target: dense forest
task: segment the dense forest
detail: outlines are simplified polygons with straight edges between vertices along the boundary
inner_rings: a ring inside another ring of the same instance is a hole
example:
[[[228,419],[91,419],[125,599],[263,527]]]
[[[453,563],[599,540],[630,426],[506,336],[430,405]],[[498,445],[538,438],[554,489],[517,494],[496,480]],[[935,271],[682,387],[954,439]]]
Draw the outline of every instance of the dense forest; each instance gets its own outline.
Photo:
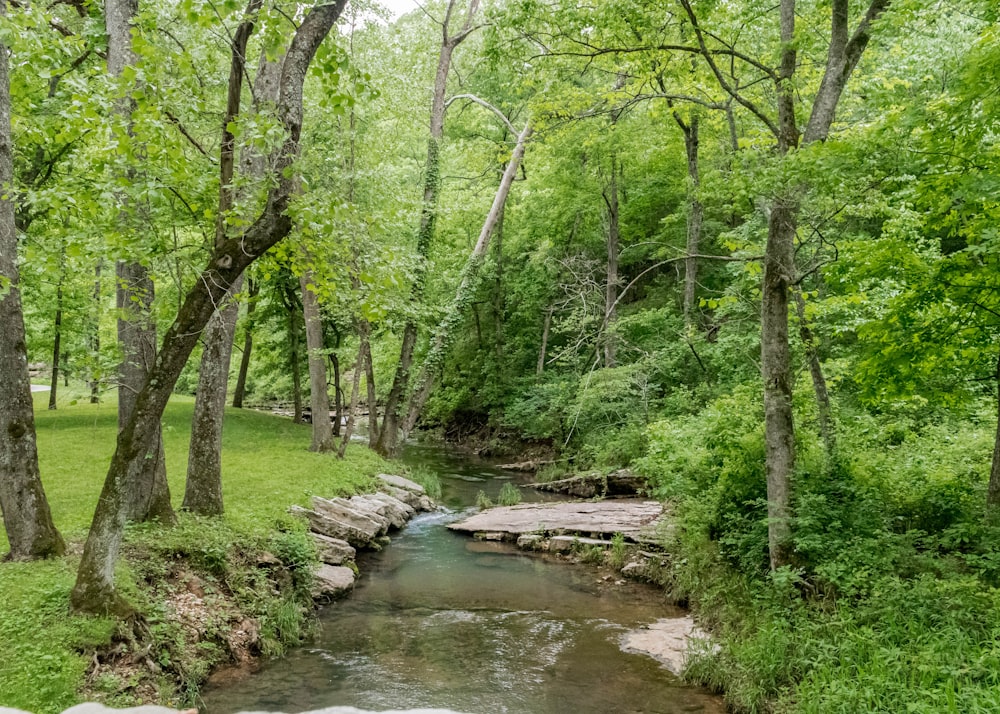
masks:
[[[131,608],[115,586],[115,567],[127,521],[175,522],[174,508],[211,518],[224,513],[221,437],[226,407],[277,406],[312,421],[312,450],[340,459],[362,420],[370,449],[390,459],[415,432],[460,441],[487,455],[529,454],[545,464],[539,478],[628,467],[649,479],[649,494],[670,503],[678,525],[667,545],[673,564],[660,575],[672,598],[690,604],[720,643],[689,666],[688,677],[721,689],[737,711],[994,711],[1000,702],[1000,197],[1000,12],[993,0],[672,0],[668,3],[433,0],[398,18],[371,2],[57,0],[51,4],[11,0],[2,19],[0,98],[0,496],[11,560],[60,557],[67,547],[47,503],[37,452],[28,364],[50,376],[49,410],[117,398],[118,438],[82,555],[67,608],[125,615]],[[196,395],[183,502],[168,492],[161,420],[172,394]]]

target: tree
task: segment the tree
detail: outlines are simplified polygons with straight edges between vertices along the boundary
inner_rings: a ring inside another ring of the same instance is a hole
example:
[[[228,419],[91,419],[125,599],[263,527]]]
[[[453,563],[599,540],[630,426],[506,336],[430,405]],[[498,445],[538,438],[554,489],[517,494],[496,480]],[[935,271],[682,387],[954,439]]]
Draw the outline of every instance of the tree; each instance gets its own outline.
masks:
[[[120,430],[129,421],[139,392],[155,359],[156,347],[156,327],[152,312],[154,284],[148,267],[135,259],[118,260],[116,267],[116,306],[119,312],[118,335],[122,358],[118,371],[118,420]],[[130,466],[137,471],[131,478],[135,485],[128,493],[126,517],[130,520],[158,519],[167,523],[175,521],[167,481],[162,437],[159,433],[153,447],[144,459],[135,462]],[[132,49],[132,23],[138,11],[138,0],[106,0],[105,15],[108,38],[107,69],[112,78],[121,79],[126,68],[136,66],[137,58]],[[118,129],[124,141],[132,135],[132,115],[135,101],[126,89],[116,102],[115,111],[121,123]],[[128,230],[131,221],[130,208],[123,194],[119,194],[120,201],[119,222],[121,230]],[[127,178],[134,177],[133,169],[127,169]]]
[[[11,134],[11,103],[7,48],[0,43],[0,182],[4,194],[0,199],[0,372],[5,376],[0,382],[0,503],[10,548],[8,559],[29,559],[60,555],[66,548],[53,522],[39,473],[34,420],[17,262],[17,233],[13,199],[13,150]],[[0,4],[0,14],[6,16],[6,1]]]
[[[411,290],[411,303],[415,305],[421,301],[424,292],[428,258],[434,233],[438,199],[441,184],[440,167],[441,142],[443,138],[446,103],[447,82],[454,51],[476,28],[473,24],[480,0],[471,0],[460,30],[453,34],[450,23],[458,0],[449,0],[443,21],[441,22],[442,38],[434,85],[430,116],[430,130],[427,143],[427,157],[424,169],[424,184],[419,226],[417,232],[417,253],[420,260]],[[376,447],[377,451],[386,456],[395,456],[399,445],[399,413],[407,392],[417,334],[417,321],[411,315],[405,323],[399,359],[390,391],[386,401],[384,417]]]
[[[186,294],[181,309],[166,334],[148,379],[138,394],[132,416],[120,433],[85,546],[71,600],[74,610],[90,612],[107,612],[125,609],[114,587],[114,571],[125,523],[125,499],[135,485],[132,479],[132,466],[143,459],[154,445],[161,416],[174,386],[204,327],[233,284],[246,268],[289,233],[291,222],[287,209],[296,189],[291,165],[298,154],[302,124],[304,80],[315,53],[341,14],[346,0],[329,4],[319,4],[309,10],[295,32],[281,66],[277,114],[286,136],[271,158],[271,175],[274,182],[268,191],[266,202],[256,219],[241,233],[227,239],[215,247],[206,266]]]
[[[762,293],[761,328],[761,367],[764,389],[769,554],[772,570],[790,562],[791,477],[795,463],[795,454],[792,400],[792,369],[788,330],[789,291],[799,280],[794,260],[798,215],[803,186],[792,185],[783,188],[770,200]],[[781,0],[779,7],[780,45],[778,68],[773,69],[751,61],[755,69],[771,79],[775,89],[776,116],[772,116],[728,78],[716,59],[720,55],[735,54],[730,47],[718,49],[708,43],[717,41],[701,25],[690,0],[679,0],[696,36],[698,50],[722,89],[767,126],[776,141],[779,155],[784,156],[801,146],[824,142],[828,137],[842,94],[871,37],[873,23],[889,7],[891,0],[872,0],[852,34],[848,0],[833,0],[830,30],[824,73],[811,105],[805,131],[800,133],[796,115],[795,73],[798,67],[795,0]]]

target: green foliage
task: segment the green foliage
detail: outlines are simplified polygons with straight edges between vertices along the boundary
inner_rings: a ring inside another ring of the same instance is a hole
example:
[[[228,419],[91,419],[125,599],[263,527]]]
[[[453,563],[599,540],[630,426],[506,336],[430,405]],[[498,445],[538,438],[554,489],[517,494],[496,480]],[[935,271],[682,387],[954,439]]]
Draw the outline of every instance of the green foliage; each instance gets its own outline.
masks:
[[[409,472],[408,477],[425,488],[426,494],[435,501],[441,500],[442,486],[440,478],[437,472],[429,468],[423,467],[414,467]]]
[[[519,504],[522,499],[522,495],[520,489],[509,481],[504,483],[497,497],[497,505],[504,506],[513,506]]]
[[[481,490],[477,493],[476,500],[476,507],[482,510],[491,508],[495,505],[491,499],[485,491]]]

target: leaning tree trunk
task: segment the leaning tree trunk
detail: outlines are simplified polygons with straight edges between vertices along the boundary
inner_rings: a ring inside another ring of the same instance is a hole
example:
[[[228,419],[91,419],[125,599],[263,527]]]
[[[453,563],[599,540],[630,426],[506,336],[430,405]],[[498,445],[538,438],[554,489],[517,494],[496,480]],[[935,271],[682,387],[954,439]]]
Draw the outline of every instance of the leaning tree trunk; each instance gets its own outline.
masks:
[[[4,288],[0,293],[0,380],[0,505],[10,549],[8,559],[30,559],[63,554],[65,547],[63,541],[54,525],[39,474],[34,417],[27,362],[27,352],[17,264],[17,233],[15,225],[15,208],[9,192],[0,198],[0,283]],[[0,43],[0,185],[9,186],[13,179],[13,151],[10,120],[11,104],[7,49]],[[0,3],[0,14],[6,15],[6,1]]]
[[[312,270],[307,270],[300,279],[301,295],[306,337],[307,355],[310,385],[311,430],[312,436],[310,451],[326,453],[335,449],[330,411],[323,325],[318,298],[316,294],[310,287],[314,280]],[[297,367],[297,355],[293,353],[293,370]]]
[[[290,167],[298,152],[302,118],[302,89],[307,70],[318,47],[342,12],[347,0],[339,0],[334,4],[318,4],[308,12],[296,31],[283,63],[279,99],[277,105],[278,117],[287,134],[282,146],[273,154],[270,174],[273,180],[264,209],[242,234],[228,239],[214,249],[207,265],[187,293],[176,318],[167,333],[149,378],[138,394],[132,416],[120,432],[83,553],[71,599],[74,610],[89,612],[127,611],[114,586],[114,568],[119,552],[125,521],[125,496],[133,486],[130,480],[133,463],[142,459],[157,439],[159,423],[172,391],[204,327],[235,281],[251,263],[289,234],[292,220],[286,213],[294,185]]]
[[[410,303],[415,307],[422,301],[437,212],[437,206],[440,187],[440,154],[446,108],[447,80],[454,50],[473,30],[472,21],[478,8],[478,0],[471,0],[462,29],[458,34],[450,35],[449,22],[458,0],[449,0],[445,20],[442,24],[443,32],[433,91],[426,162],[424,174],[424,187],[417,238],[418,265],[410,295]],[[408,316],[404,329],[399,360],[386,403],[383,421],[375,449],[384,456],[396,456],[399,448],[399,413],[408,388],[417,334],[417,325],[414,317]]]
[[[477,241],[464,269],[455,297],[446,314],[437,327],[429,352],[425,359],[416,383],[402,431],[402,436],[404,440],[413,429],[434,386],[436,372],[441,366],[455,330],[463,316],[464,310],[469,307],[481,280],[481,269],[490,239],[505,205],[512,184],[524,155],[526,144],[532,133],[530,118],[517,138],[517,142]]]

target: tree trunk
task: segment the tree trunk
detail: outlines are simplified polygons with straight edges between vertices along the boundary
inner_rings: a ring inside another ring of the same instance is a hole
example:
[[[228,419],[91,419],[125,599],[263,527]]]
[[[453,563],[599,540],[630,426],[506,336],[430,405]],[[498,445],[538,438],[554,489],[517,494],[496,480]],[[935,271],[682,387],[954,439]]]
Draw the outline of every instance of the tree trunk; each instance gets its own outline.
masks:
[[[761,365],[764,387],[765,426],[769,548],[771,568],[775,569],[789,563],[790,533],[790,480],[795,460],[790,354],[788,336],[788,289],[794,273],[794,240],[796,233],[796,206],[777,199],[771,208],[765,253],[762,302]]]
[[[253,343],[253,316],[256,306],[256,297],[259,291],[259,283],[251,279],[246,280],[248,288],[247,308],[245,319],[245,332],[243,349],[236,386],[234,390],[233,408],[242,408],[245,396],[247,374],[250,361]]]
[[[288,334],[289,354],[289,367],[292,375],[293,387],[292,402],[293,422],[298,424],[303,422],[303,410],[301,394],[301,356],[300,352],[301,330],[299,317],[300,313],[297,298],[294,290],[289,284],[282,288],[283,303],[286,313],[286,325]]]
[[[987,496],[987,514],[991,519],[996,518],[1000,505],[1000,356],[999,354],[995,372],[995,381],[997,389],[997,423],[994,448],[991,465]]]
[[[122,430],[131,417],[137,395],[146,381],[156,358],[156,330],[152,315],[152,304],[154,297],[154,286],[147,269],[139,263],[119,261],[116,267],[116,304],[119,314],[117,325],[118,337],[122,352],[122,360],[118,369],[118,429]],[[173,523],[176,519],[170,501],[161,431],[158,427],[156,438],[144,458],[129,465],[135,472],[130,478],[132,488],[126,496],[126,519],[133,521],[159,520],[164,523]]]
[[[60,358],[63,305],[63,275],[61,270],[56,292],[56,309],[54,321],[52,368],[48,406],[48,410],[55,410],[57,406],[57,393],[60,368]]]
[[[193,414],[183,504],[183,509],[202,516],[220,516],[224,511],[221,455],[225,402],[239,305],[233,296],[241,290],[242,276],[237,278],[225,300],[225,305],[213,314],[203,332],[203,348],[199,369],[197,393]]]
[[[334,379],[334,405],[333,436],[338,438],[341,434],[344,400],[341,385],[341,375],[339,362],[339,358],[336,352],[332,352],[329,356]]]
[[[675,112],[675,118],[684,133],[688,172],[688,206],[687,235],[684,290],[683,303],[683,313],[685,325],[690,327],[695,303],[697,279],[697,260],[695,256],[699,254],[704,211],[704,207],[699,198],[700,181],[699,166],[699,118],[693,115],[689,123],[683,121]]]
[[[337,454],[338,458],[343,459],[349,442],[353,433],[356,420],[360,387],[361,374],[364,357],[364,349],[363,345],[359,345],[358,353],[353,372],[351,397],[348,412],[348,417]]]
[[[616,154],[612,153],[610,180],[604,192],[604,197],[607,209],[608,221],[607,250],[606,299],[605,304],[603,334],[605,367],[611,368],[616,366],[616,346],[613,328],[616,317],[616,309],[618,294],[618,269],[620,248],[619,231],[619,213],[618,167]]]
[[[93,362],[90,381],[90,403],[97,405],[100,401],[100,341],[101,301],[102,286],[101,277],[103,260],[98,259],[94,269],[95,279],[93,293],[95,316],[90,337],[90,348]]]
[[[821,435],[828,460],[834,458],[836,447],[836,439],[829,394],[819,355],[818,342],[810,326],[805,310],[806,305],[801,290],[796,286],[793,291],[799,323],[799,333],[807,356],[812,382],[817,403],[818,421]]]
[[[239,308],[235,298],[242,286],[242,277],[236,279],[223,303],[209,321],[203,333],[203,348],[199,369],[199,378],[192,422],[183,508],[199,515],[218,516],[224,512],[221,456],[224,415],[234,337]],[[246,62],[246,48],[263,0],[251,0],[233,38],[225,115],[222,122],[222,138],[220,148],[220,184],[215,230],[215,247],[221,245],[227,237],[227,221],[234,204],[235,138],[229,128],[239,115]]]
[[[536,367],[536,376],[540,376],[543,373],[546,362],[547,349],[551,323],[554,308],[551,305],[546,312],[544,320],[538,359]]]
[[[335,449],[330,411],[323,325],[318,298],[315,292],[308,287],[313,281],[312,271],[308,269],[300,279],[302,305],[305,327],[310,388],[310,399],[312,435],[310,451],[326,453]],[[293,369],[297,362],[297,358],[293,353]]]
[[[374,369],[370,343],[370,325],[364,317],[359,322],[359,335],[360,349],[364,361],[368,414],[369,434],[369,448],[375,449],[381,432],[378,421],[378,410]]]
[[[65,551],[64,543],[53,522],[39,473],[33,407],[27,363],[27,352],[17,264],[17,233],[15,225],[15,208],[9,192],[0,198],[0,285],[0,360],[0,449],[0,505],[10,549],[7,558],[20,560],[60,555]],[[11,186],[13,179],[13,151],[10,120],[11,104],[7,48],[0,44],[0,185]],[[6,2],[1,2],[0,15],[6,15]]]
[[[125,495],[131,490],[131,464],[142,459],[156,441],[159,423],[171,393],[205,325],[234,282],[251,263],[289,234],[292,222],[286,212],[295,185],[290,170],[292,162],[298,154],[302,120],[302,88],[309,65],[318,47],[342,12],[347,0],[339,0],[333,4],[319,4],[308,11],[298,28],[283,62],[277,114],[287,134],[284,142],[272,156],[272,182],[264,209],[242,234],[227,239],[213,251],[208,263],[187,293],[181,309],[166,335],[149,378],[137,396],[132,416],[120,432],[84,550],[71,598],[74,610],[96,613],[128,610],[115,591],[113,576],[125,522]]]
[[[422,300],[435,224],[440,186],[440,153],[446,107],[447,80],[454,50],[472,31],[472,20],[478,8],[478,0],[471,0],[462,30],[457,35],[450,35],[449,22],[458,1],[449,0],[444,23],[442,41],[435,78],[432,101],[423,194],[417,238],[418,263],[410,296],[411,306],[417,306]],[[417,333],[416,318],[408,317],[404,328],[399,360],[386,403],[383,423],[375,448],[382,456],[391,457],[396,456],[399,448],[399,412],[408,388]]]
[[[431,346],[416,383],[402,431],[403,441],[412,430],[433,388],[436,372],[443,362],[447,349],[451,342],[454,330],[458,325],[465,309],[469,307],[480,282],[481,268],[492,235],[507,199],[512,184],[524,154],[527,141],[533,132],[530,118],[521,132],[477,241],[465,267],[455,297],[447,313],[437,327]]]
[[[146,380],[156,354],[156,327],[152,312],[154,286],[147,267],[136,261],[124,260],[116,264],[116,305],[118,312],[117,331],[122,357],[118,370],[118,423],[121,430],[130,418],[136,397]],[[134,472],[129,481],[132,487],[125,497],[125,516],[128,520],[141,521],[157,519],[167,523],[173,523],[175,518],[171,504],[162,445],[162,435],[158,434],[145,456],[128,467]],[[132,23],[138,11],[137,0],[105,0],[105,16],[108,39],[107,70],[111,77],[120,78],[126,67],[133,67],[139,62],[132,48]],[[115,109],[128,134],[132,134],[132,114],[136,105],[130,91],[117,101]],[[118,221],[122,229],[128,230],[129,217],[126,197],[122,194],[119,198],[121,203]]]

